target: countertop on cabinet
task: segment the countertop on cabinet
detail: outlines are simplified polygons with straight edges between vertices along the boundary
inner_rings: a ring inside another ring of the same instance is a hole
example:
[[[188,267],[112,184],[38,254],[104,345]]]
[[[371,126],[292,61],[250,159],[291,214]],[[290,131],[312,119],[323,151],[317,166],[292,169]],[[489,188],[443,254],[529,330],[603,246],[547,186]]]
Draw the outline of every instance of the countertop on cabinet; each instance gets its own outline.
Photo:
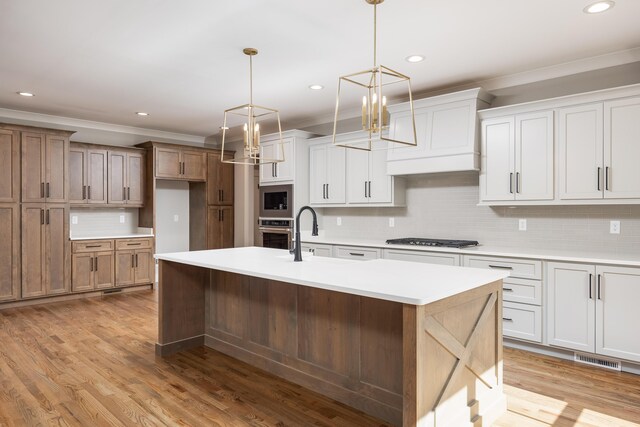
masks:
[[[640,267],[640,254],[616,253],[611,253],[592,251],[579,251],[544,249],[524,249],[482,245],[464,248],[434,247],[407,245],[386,244],[384,240],[331,237],[320,236],[314,237],[309,234],[301,236],[302,243],[368,247],[388,249],[451,253],[465,255],[476,255],[535,259],[550,261],[601,264],[635,267]]]
[[[144,233],[133,233],[131,234],[117,234],[111,235],[89,236],[73,236],[69,238],[71,241],[94,240],[120,239],[143,238],[154,237],[154,234]]]
[[[414,305],[424,305],[471,290],[507,277],[507,273],[500,271],[426,264],[403,261],[379,259],[364,261],[308,256],[301,262],[293,262],[293,256],[286,250],[252,247],[186,252],[156,255],[156,259],[201,267],[317,288]]]

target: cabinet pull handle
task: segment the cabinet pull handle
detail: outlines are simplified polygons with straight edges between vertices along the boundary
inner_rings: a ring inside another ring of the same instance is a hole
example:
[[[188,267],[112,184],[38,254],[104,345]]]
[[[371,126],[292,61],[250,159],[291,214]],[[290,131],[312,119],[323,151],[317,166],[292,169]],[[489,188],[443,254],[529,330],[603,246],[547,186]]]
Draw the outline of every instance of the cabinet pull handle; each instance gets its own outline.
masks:
[[[601,297],[601,289],[602,285],[601,274],[598,274],[597,277],[597,299],[599,300],[603,299]]]
[[[90,270],[91,272],[95,270],[94,269],[93,257],[91,257],[90,260]]]
[[[45,185],[44,182],[41,182],[41,198],[44,198],[45,197],[44,186]]]
[[[513,292],[513,289],[511,288],[503,288],[503,291],[509,292]]]
[[[87,186],[87,196],[88,200],[91,200],[91,186],[89,186],[91,185]]]
[[[355,256],[363,256],[366,254],[362,253],[349,252],[350,255]]]
[[[127,243],[128,246],[138,246],[142,244],[142,242],[139,242],[135,243]]]
[[[137,269],[138,265],[138,254],[135,254],[135,266]]]
[[[50,184],[48,181],[46,184],[46,197],[49,198],[50,196]]]
[[[500,269],[513,270],[513,267],[511,266],[493,265],[487,265],[491,268]]]
[[[275,177],[278,177],[278,165],[279,164],[275,163],[274,164]]]
[[[86,187],[87,186],[83,185],[82,190],[82,198],[83,200],[87,198],[86,195]]]
[[[50,211],[48,208],[46,211],[46,224],[49,225],[50,223]]]
[[[40,215],[41,225],[44,225],[44,210],[42,209],[40,209]]]
[[[503,317],[502,320],[505,321],[513,322],[513,319],[511,318],[507,318]]]
[[[364,181],[364,193],[366,199],[368,197],[367,192],[367,181]]]
[[[99,248],[103,245],[95,244],[97,245],[86,245],[85,248]]]
[[[588,283],[589,291],[589,299],[592,299],[592,284],[593,274],[590,273],[589,276],[589,285]]]
[[[126,187],[123,187],[123,201],[126,201]]]
[[[516,186],[516,193],[520,193],[520,172],[516,172],[516,182],[515,180]]]
[[[326,199],[326,184],[323,184],[322,188],[323,194],[323,199]]]
[[[513,193],[513,173],[510,173],[509,176],[509,191],[512,195]]]
[[[371,181],[368,181],[368,190],[369,198],[373,197],[370,195],[372,195],[371,188]]]
[[[601,167],[597,167],[597,190],[600,191],[601,191]]]
[[[97,273],[98,269],[98,258],[96,257],[94,257],[94,265],[95,263],[94,271],[96,271]]]
[[[136,267],[135,266],[135,256],[133,253],[131,256],[131,260],[132,268]]]
[[[609,166],[605,167],[605,190],[609,191],[609,172],[610,168],[608,167]]]
[[[130,187],[127,187],[127,199],[128,201],[132,200],[130,198]]]

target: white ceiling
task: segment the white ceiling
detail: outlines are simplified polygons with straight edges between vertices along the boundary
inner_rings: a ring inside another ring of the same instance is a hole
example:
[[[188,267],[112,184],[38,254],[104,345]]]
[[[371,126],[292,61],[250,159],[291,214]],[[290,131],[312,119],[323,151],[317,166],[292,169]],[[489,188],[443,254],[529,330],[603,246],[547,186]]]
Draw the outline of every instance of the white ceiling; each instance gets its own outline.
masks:
[[[254,102],[279,109],[283,120],[289,124],[327,120],[334,108],[337,76],[372,66],[372,8],[362,0],[327,0],[315,2],[296,0],[261,1],[257,0],[55,0],[0,0],[0,107],[101,122],[203,136],[217,134],[224,109],[248,102],[248,63],[241,51],[243,47],[257,47],[261,53],[254,60]],[[410,75],[416,92],[480,81],[621,51],[633,52],[616,56],[623,62],[635,60],[640,46],[640,0],[619,0],[612,10],[595,16],[581,12],[590,0],[388,0],[379,7],[379,63]],[[410,54],[426,55],[426,61],[410,65],[403,59]],[[19,89],[36,93],[36,97],[28,99],[15,94]],[[324,91],[309,91],[309,84],[324,84]],[[137,110],[151,113],[145,118],[134,115]]]

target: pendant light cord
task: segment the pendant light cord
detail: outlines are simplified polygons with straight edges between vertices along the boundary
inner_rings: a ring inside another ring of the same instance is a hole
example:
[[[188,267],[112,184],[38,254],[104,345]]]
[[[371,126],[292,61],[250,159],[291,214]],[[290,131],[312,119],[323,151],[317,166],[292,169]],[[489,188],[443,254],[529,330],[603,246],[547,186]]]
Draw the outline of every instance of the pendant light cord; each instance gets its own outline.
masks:
[[[252,74],[252,56],[254,55],[249,55],[250,63],[250,105],[253,105],[253,90],[252,79],[253,81]]]
[[[375,68],[377,65],[377,3],[378,2],[374,3],[374,17],[373,46],[374,50],[373,55],[373,67]]]

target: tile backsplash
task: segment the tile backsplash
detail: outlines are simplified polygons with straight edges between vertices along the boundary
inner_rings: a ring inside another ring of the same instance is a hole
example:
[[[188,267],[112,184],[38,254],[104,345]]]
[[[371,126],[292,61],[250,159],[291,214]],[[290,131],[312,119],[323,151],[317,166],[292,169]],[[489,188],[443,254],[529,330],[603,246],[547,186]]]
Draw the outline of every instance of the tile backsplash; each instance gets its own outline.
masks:
[[[117,208],[103,209],[77,208],[70,211],[70,233],[71,237],[91,237],[111,235],[118,235],[133,234],[138,232],[138,209]],[[124,222],[120,223],[121,216],[124,216]]]
[[[341,237],[381,239],[400,237],[421,237],[477,240],[485,245],[526,249],[546,249],[607,252],[611,253],[640,254],[640,205],[554,206],[487,207],[477,205],[479,198],[478,174],[474,172],[464,172],[411,176],[407,178],[407,208],[324,208],[322,226],[327,237]],[[621,234],[609,234],[610,220],[621,220]],[[527,219],[527,231],[518,231],[519,219]],[[389,227],[389,217],[395,218],[395,227]],[[342,226],[336,224],[336,217],[341,217]]]

